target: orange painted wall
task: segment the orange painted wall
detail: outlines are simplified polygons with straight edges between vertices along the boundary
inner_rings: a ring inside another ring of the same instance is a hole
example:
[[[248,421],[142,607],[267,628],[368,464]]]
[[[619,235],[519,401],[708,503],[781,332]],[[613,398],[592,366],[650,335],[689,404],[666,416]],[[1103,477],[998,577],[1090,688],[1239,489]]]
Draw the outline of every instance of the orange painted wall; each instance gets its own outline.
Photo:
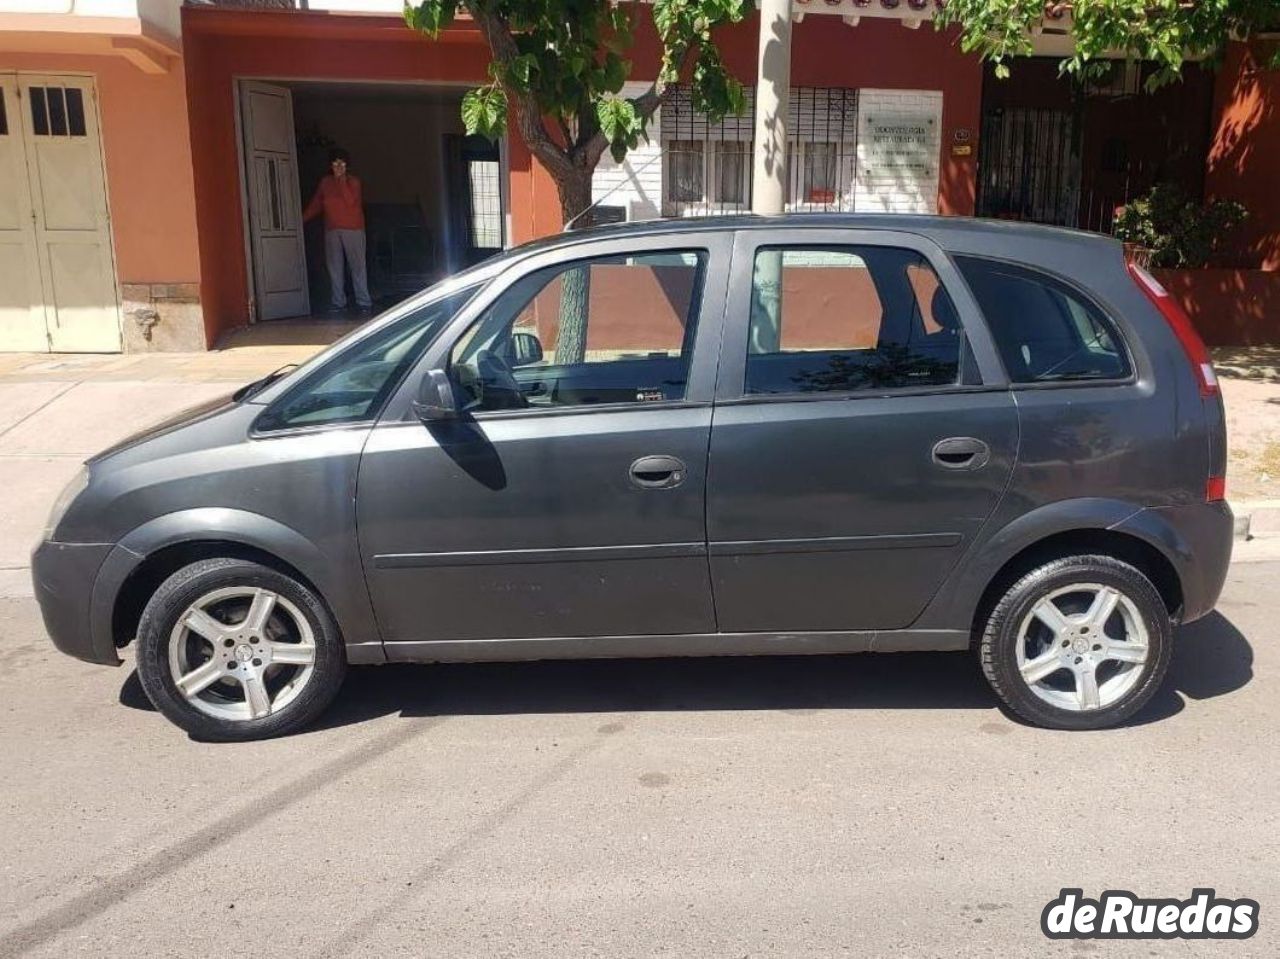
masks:
[[[1240,266],[1280,271],[1280,95],[1280,71],[1261,69],[1278,45],[1274,42],[1249,45],[1241,43],[1231,44],[1217,80],[1214,109],[1215,127],[1207,164],[1206,195],[1212,199],[1234,199],[1244,204],[1251,215],[1237,232],[1238,240],[1227,256]]]
[[[183,7],[183,19],[191,118],[190,135],[194,158],[196,203],[202,240],[203,298],[211,342],[222,332],[248,322],[248,285],[235,124],[235,78],[413,81],[472,83],[482,80],[488,60],[477,33],[469,28],[452,31],[444,42],[432,43],[413,34],[396,18],[223,10],[207,7]]]
[[[928,25],[910,31],[895,22],[869,18],[856,28],[846,27],[838,17],[814,15],[793,26],[792,82],[794,86],[940,90],[944,92],[939,212],[951,215],[972,215],[975,211],[977,138],[981,123],[982,66],[976,57],[964,55],[952,33],[939,33]],[[537,163],[530,164],[527,149],[513,143],[511,150],[513,237],[518,242],[559,231],[562,220],[554,182]],[[730,70],[743,83],[753,87],[756,80],[759,17],[754,13],[741,24],[719,30],[715,39]],[[641,16],[636,32],[636,46],[627,54],[633,62],[632,79],[646,79],[657,75],[661,49],[651,18]],[[955,129],[969,129],[973,148],[969,157],[954,157],[949,153]]]
[[[813,15],[792,26],[792,86],[822,87],[940,90],[944,95],[939,211],[945,214],[972,215],[975,205],[977,136],[980,126],[982,67],[976,57],[963,54],[953,33],[936,31],[929,24],[910,31],[894,20],[867,18],[855,29],[844,25],[838,16]],[[728,67],[742,83],[754,86],[756,78],[759,17],[754,13],[741,24],[719,29],[715,39]],[[633,78],[640,79],[655,76],[661,51],[651,20],[642,17],[635,50],[630,55],[634,62]],[[952,157],[949,150],[955,129],[969,129],[974,150],[970,157]]]
[[[147,75],[125,60],[114,56],[0,52],[0,70],[88,74],[96,78],[109,206],[118,276],[120,283],[195,283],[201,279],[184,72],[179,62],[167,74]]]
[[[1159,280],[1184,307],[1205,342],[1211,346],[1239,346],[1280,345],[1280,271],[1217,269],[1196,269],[1192,270],[1154,270]]]
[[[275,13],[186,6],[183,11],[197,205],[202,241],[203,294],[210,337],[248,321],[248,292],[234,122],[234,79],[238,77],[448,82],[470,84],[484,81],[489,52],[469,23],[450,30],[437,44],[411,34],[397,18],[295,12]],[[944,90],[943,151],[939,208],[943,213],[972,214],[974,207],[974,158],[952,158],[947,147],[956,128],[979,129],[982,74],[978,61],[959,52],[953,36],[924,28],[912,32],[893,22],[869,20],[856,29],[845,27],[838,18],[813,16],[794,27],[793,83],[798,86]],[[511,235],[515,243],[558,232],[562,224],[555,184],[516,135],[509,139]],[[742,24],[723,30],[717,40],[731,69],[744,83],[754,83],[758,19],[754,15]],[[643,16],[632,55],[634,79],[654,76],[660,49],[650,20]]]

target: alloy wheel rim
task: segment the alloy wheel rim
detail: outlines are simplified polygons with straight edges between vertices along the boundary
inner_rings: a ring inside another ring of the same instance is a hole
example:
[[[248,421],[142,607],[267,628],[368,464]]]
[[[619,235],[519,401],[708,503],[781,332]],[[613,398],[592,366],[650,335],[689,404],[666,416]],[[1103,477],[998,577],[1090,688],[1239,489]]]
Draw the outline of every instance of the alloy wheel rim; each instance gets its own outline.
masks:
[[[178,692],[192,707],[213,718],[235,721],[261,720],[286,707],[302,692],[314,673],[316,656],[315,635],[309,622],[292,602],[275,592],[255,586],[218,588],[200,597],[181,614],[170,635],[169,658],[170,674]]]
[[[1059,588],[1038,600],[1020,624],[1016,649],[1016,665],[1021,679],[1038,698],[1062,710],[1088,712],[1109,708],[1124,698],[1140,681],[1150,654],[1149,634],[1142,616],[1133,600],[1115,587],[1096,583],[1082,583]]]

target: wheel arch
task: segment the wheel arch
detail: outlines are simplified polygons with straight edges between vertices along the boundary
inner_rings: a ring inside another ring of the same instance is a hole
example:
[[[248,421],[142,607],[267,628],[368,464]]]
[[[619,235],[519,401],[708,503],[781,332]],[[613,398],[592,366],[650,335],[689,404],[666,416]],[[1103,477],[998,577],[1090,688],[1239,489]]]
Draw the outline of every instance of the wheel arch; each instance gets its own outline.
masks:
[[[1132,565],[1148,578],[1159,594],[1171,618],[1176,621],[1180,614],[1184,600],[1182,583],[1175,566],[1160,549],[1138,536],[1108,528],[1087,528],[1062,531],[1048,535],[1024,547],[1006,560],[990,579],[975,608],[971,625],[971,637],[979,636],[987,617],[1001,597],[1017,580],[1032,570],[1054,560],[1073,555],[1105,555]]]
[[[198,560],[219,557],[242,558],[257,562],[295,578],[317,594],[332,614],[343,637],[377,635],[362,575],[351,576],[343,589],[343,563],[332,560],[302,534],[271,518],[244,510],[220,508],[202,508],[161,516],[128,533],[109,555],[97,577],[92,595],[91,618],[95,646],[121,648],[133,640],[142,609],[159,584],[176,570]]]
[[[960,574],[931,607],[929,621],[919,625],[974,629],[981,624],[1003,588],[1034,566],[1073,553],[1101,553],[1132,564],[1151,579],[1175,622],[1180,616],[1194,583],[1187,582],[1195,567],[1190,549],[1175,527],[1160,515],[1163,511],[1119,500],[1096,498],[1082,498],[1049,503],[1015,518],[981,543],[960,563]]]
[[[197,539],[168,545],[143,558],[120,585],[113,604],[111,616],[111,632],[113,644],[120,649],[133,640],[144,607],[163,581],[183,567],[204,559],[223,558],[242,559],[260,564],[295,579],[317,594],[327,605],[322,592],[311,579],[293,565],[265,549],[238,541],[222,539]]]

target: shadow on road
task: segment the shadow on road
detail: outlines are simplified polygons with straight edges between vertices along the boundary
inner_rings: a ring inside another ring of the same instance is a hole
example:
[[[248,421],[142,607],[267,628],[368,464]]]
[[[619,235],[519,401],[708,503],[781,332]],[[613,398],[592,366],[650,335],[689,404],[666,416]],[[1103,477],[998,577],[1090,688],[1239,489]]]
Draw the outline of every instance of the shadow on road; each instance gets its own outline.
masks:
[[[867,654],[840,656],[724,657],[685,659],[598,660],[412,665],[394,665],[352,669],[338,699],[314,728],[332,728],[392,714],[408,717],[537,713],[664,711],[668,710],[989,709],[998,704],[970,653]],[[1253,652],[1246,638],[1220,613],[1179,629],[1169,677],[1157,695],[1129,724],[1144,724],[1169,717],[1184,709],[1184,699],[1204,700],[1234,692],[1252,679]],[[130,674],[120,692],[120,703],[135,708],[153,710],[135,674]]]

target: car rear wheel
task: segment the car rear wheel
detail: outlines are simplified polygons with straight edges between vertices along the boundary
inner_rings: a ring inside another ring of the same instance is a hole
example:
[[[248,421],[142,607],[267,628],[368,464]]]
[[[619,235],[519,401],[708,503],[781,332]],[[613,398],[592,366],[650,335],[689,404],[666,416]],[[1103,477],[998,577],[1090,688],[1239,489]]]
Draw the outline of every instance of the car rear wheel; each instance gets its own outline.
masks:
[[[1094,729],[1112,726],[1130,717],[1152,697],[1165,677],[1172,653],[1172,627],[1165,605],[1151,582],[1137,568],[1108,556],[1074,556],[1054,561],[1024,575],[1008,589],[989,615],[979,648],[983,670],[996,693],[1015,714],[1036,725],[1060,729]]]
[[[293,732],[312,720],[334,699],[345,672],[343,645],[335,623],[320,598],[307,586],[276,570],[245,560],[223,558],[200,561],[177,571],[160,586],[144,610],[138,629],[137,668],[143,687],[153,704],[169,719],[198,738],[221,741],[261,739]]]

